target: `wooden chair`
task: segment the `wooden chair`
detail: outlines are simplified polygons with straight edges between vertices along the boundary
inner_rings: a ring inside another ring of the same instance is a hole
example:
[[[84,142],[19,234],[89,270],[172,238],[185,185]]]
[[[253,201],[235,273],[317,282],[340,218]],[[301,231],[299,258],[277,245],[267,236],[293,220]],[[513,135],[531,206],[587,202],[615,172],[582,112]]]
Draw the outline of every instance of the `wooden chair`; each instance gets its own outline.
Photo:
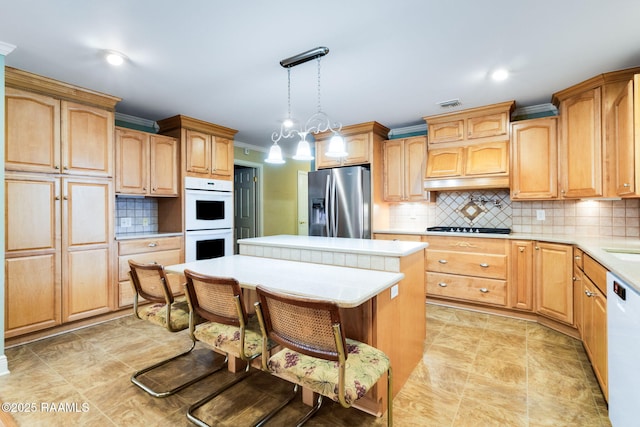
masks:
[[[216,277],[197,273],[187,269],[183,272],[186,278],[185,291],[190,309],[190,333],[194,340],[205,343],[215,351],[226,355],[225,363],[230,356],[246,361],[246,368],[244,372],[212,393],[190,406],[187,412],[187,419],[200,426],[209,426],[194,414],[196,410],[250,375],[251,361],[259,357],[262,351],[270,351],[268,343],[264,344],[256,316],[248,316],[242,300],[242,292],[238,281],[232,278]],[[256,425],[262,425],[290,401],[295,397],[291,396],[289,400],[259,420]],[[204,323],[196,324],[197,317],[204,319]]]
[[[171,332],[178,332],[189,328],[189,309],[185,297],[175,298],[170,288],[163,266],[155,263],[145,264],[129,260],[130,270],[129,274],[134,293],[133,309],[135,317],[161,326]],[[132,383],[139,387],[154,397],[165,397],[173,394],[193,384],[220,369],[221,367],[216,368],[167,390],[158,391],[143,383],[139,377],[148,372],[189,354],[194,349],[196,342],[192,338],[191,346],[187,351],[163,360],[134,373],[131,378]],[[141,307],[139,303],[139,298],[143,298],[152,303]]]
[[[329,397],[347,409],[355,401],[365,395],[386,372],[387,376],[387,396],[388,402],[387,425],[392,427],[392,373],[389,359],[382,351],[363,343],[345,338],[338,307],[335,303],[298,297],[271,291],[258,285],[257,290],[258,300],[255,304],[263,336],[263,347],[269,339],[282,346],[282,350],[271,356],[266,351],[262,351],[262,365],[263,369],[279,377],[318,393],[319,397],[314,407],[303,417],[299,420],[298,425],[302,425],[312,417],[320,408],[323,396]]]

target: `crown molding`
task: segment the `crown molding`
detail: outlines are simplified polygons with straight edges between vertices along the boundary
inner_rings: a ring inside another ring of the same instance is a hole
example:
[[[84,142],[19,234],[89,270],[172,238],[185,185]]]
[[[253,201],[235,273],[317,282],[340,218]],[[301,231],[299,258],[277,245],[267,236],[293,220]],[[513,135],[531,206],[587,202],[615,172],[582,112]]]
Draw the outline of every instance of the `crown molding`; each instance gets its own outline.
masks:
[[[16,49],[16,46],[9,43],[4,42],[0,41],[0,55],[6,56]]]

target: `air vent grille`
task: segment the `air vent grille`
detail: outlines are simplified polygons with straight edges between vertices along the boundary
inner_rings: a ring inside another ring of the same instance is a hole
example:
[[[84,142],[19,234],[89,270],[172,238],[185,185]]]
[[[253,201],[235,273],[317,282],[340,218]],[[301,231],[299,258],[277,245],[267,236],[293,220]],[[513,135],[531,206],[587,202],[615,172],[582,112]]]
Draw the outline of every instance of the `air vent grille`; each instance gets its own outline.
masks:
[[[442,108],[453,108],[462,105],[462,104],[459,99],[454,99],[449,100],[445,101],[439,102],[436,104],[438,105]]]

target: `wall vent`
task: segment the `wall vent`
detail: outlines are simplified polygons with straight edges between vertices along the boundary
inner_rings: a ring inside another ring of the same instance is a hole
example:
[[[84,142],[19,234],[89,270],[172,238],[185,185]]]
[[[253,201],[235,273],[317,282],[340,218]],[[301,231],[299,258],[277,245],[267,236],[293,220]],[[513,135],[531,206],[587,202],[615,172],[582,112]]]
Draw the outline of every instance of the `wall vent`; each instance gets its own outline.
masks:
[[[462,104],[458,98],[449,100],[445,101],[439,102],[436,104],[438,105],[442,108],[452,108],[460,106]]]

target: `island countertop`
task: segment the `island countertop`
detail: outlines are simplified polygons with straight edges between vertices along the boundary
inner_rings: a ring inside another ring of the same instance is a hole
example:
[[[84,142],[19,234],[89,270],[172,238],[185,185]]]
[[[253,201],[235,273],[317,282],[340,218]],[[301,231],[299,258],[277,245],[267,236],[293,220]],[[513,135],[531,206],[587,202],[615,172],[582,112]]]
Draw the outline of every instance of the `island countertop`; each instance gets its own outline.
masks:
[[[369,300],[400,281],[406,276],[402,273],[396,273],[352,268],[241,255],[229,256],[169,266],[164,267],[167,272],[182,274],[185,269],[208,275],[228,277],[232,277],[239,281],[241,286],[248,289],[254,289],[259,284],[271,289],[306,297],[334,301],[341,307],[346,308],[356,307]]]
[[[276,247],[295,249],[308,249],[366,255],[389,256],[403,257],[424,249],[428,246],[426,243],[420,242],[396,241],[390,241],[366,239],[359,239],[328,237],[290,235],[278,235],[245,239],[237,240],[239,244]]]

